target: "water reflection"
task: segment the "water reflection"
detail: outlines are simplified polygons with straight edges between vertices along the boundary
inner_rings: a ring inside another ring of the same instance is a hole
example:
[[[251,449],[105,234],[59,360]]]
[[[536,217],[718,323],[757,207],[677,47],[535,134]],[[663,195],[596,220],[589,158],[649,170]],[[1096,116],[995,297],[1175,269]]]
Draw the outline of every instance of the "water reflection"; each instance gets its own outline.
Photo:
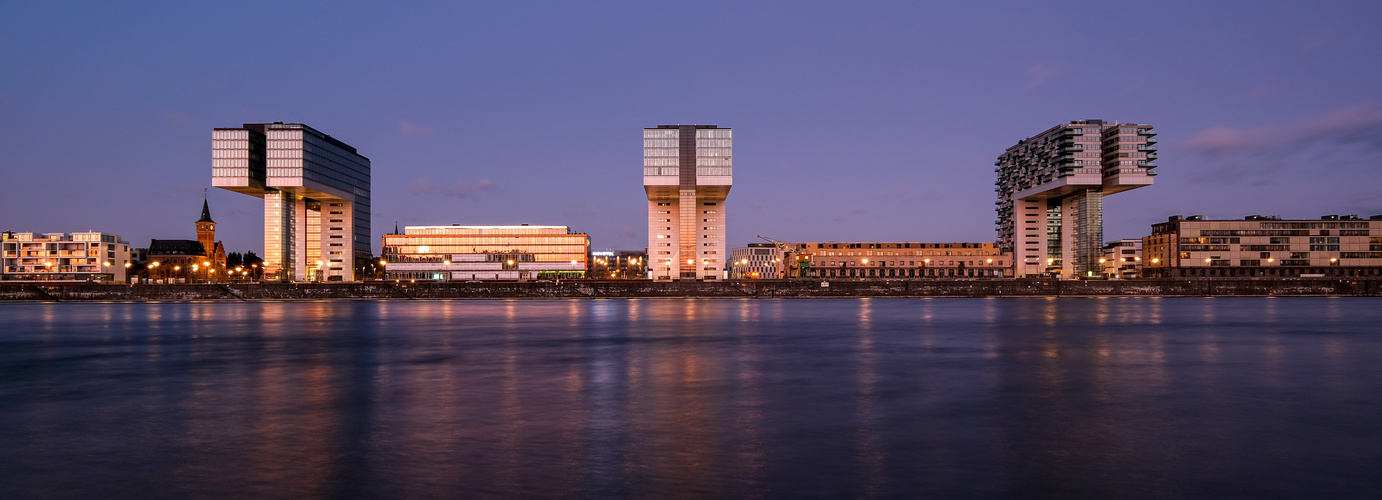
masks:
[[[9,331],[0,340],[0,494],[8,498],[41,496],[57,483],[76,496],[110,496],[112,485],[140,483],[150,496],[627,497],[1080,496],[1202,496],[1222,491],[1249,496],[1342,496],[1376,487],[1379,400],[1382,370],[1373,358],[1382,348],[1375,326],[1382,315],[1365,299],[1109,299],[639,300],[340,302],[153,304],[2,304]]]

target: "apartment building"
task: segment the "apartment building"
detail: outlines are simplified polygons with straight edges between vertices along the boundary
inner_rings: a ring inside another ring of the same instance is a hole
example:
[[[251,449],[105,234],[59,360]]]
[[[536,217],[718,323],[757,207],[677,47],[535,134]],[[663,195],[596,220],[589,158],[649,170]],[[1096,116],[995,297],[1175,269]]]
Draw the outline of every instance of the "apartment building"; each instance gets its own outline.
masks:
[[[1382,215],[1365,220],[1355,215],[1328,215],[1316,220],[1290,220],[1254,215],[1240,220],[1209,220],[1199,216],[1172,216],[1166,222],[1154,224],[1151,235],[1143,238],[1143,275],[1153,277],[1361,277],[1382,275]]]
[[[50,233],[21,233],[5,232],[0,234],[0,280],[87,281],[127,282],[130,263],[130,245],[117,234],[96,232]]]
[[[1142,239],[1123,239],[1106,244],[1100,262],[1103,267],[1103,276],[1111,278],[1135,278],[1140,276],[1142,265]]]
[[[827,279],[853,278],[868,279],[980,278],[1011,277],[1012,257],[992,242],[972,243],[963,242],[941,243],[895,242],[797,242],[788,244],[791,249],[788,266],[797,268],[797,276]]]

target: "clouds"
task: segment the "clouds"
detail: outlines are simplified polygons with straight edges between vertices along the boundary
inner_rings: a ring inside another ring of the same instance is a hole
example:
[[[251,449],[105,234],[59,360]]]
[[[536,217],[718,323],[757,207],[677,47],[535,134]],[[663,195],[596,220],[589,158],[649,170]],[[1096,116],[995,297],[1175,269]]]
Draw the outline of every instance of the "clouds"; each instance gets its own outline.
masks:
[[[479,193],[497,189],[497,185],[488,179],[482,179],[472,184],[458,179],[451,184],[439,185],[429,178],[419,178],[408,189],[409,194],[415,196],[438,196],[462,199],[469,198]]]
[[[406,121],[401,121],[399,127],[399,131],[401,135],[412,137],[418,137],[429,136],[433,134],[433,128],[419,125]]]
[[[1197,134],[1183,145],[1185,151],[1206,155],[1245,153],[1278,156],[1283,153],[1291,153],[1310,146],[1359,144],[1372,151],[1382,150],[1382,107],[1375,102],[1365,102],[1342,108],[1314,117],[1282,124],[1276,124],[1250,128],[1212,127]]]
[[[1022,89],[1025,91],[1032,91],[1058,75],[1064,70],[1064,66],[1060,64],[1047,62],[1038,64],[1029,68],[1026,72],[1025,80]]]

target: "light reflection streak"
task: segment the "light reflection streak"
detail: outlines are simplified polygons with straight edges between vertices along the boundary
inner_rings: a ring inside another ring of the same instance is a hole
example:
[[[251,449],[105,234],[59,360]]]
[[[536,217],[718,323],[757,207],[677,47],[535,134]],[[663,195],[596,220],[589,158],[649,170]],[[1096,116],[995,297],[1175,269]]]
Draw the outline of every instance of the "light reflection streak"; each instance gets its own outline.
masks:
[[[872,329],[873,300],[867,298],[859,299],[859,316],[857,332],[857,362],[859,367],[857,408],[859,424],[858,431],[858,447],[856,459],[862,469],[864,484],[866,492],[862,496],[869,498],[878,497],[886,479],[884,469],[885,459],[878,427],[881,416],[875,391],[878,381],[877,364],[878,360],[874,348],[874,333]]]

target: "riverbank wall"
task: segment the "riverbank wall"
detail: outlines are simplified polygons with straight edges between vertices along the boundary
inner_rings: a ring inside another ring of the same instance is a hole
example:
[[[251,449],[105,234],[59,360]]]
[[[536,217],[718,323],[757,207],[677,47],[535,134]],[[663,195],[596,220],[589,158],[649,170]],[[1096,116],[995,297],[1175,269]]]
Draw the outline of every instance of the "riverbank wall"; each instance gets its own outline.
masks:
[[[183,301],[346,300],[492,299],[499,298],[545,299],[568,298],[814,298],[837,297],[1021,297],[1070,296],[1382,296],[1382,279],[1152,279],[1089,281],[1033,280],[1026,279],[982,280],[779,281],[769,280],[710,282],[595,281],[448,283],[397,283],[391,282],[331,283],[142,284],[134,285],[82,283],[0,283],[0,301],[113,301],[146,302]]]

